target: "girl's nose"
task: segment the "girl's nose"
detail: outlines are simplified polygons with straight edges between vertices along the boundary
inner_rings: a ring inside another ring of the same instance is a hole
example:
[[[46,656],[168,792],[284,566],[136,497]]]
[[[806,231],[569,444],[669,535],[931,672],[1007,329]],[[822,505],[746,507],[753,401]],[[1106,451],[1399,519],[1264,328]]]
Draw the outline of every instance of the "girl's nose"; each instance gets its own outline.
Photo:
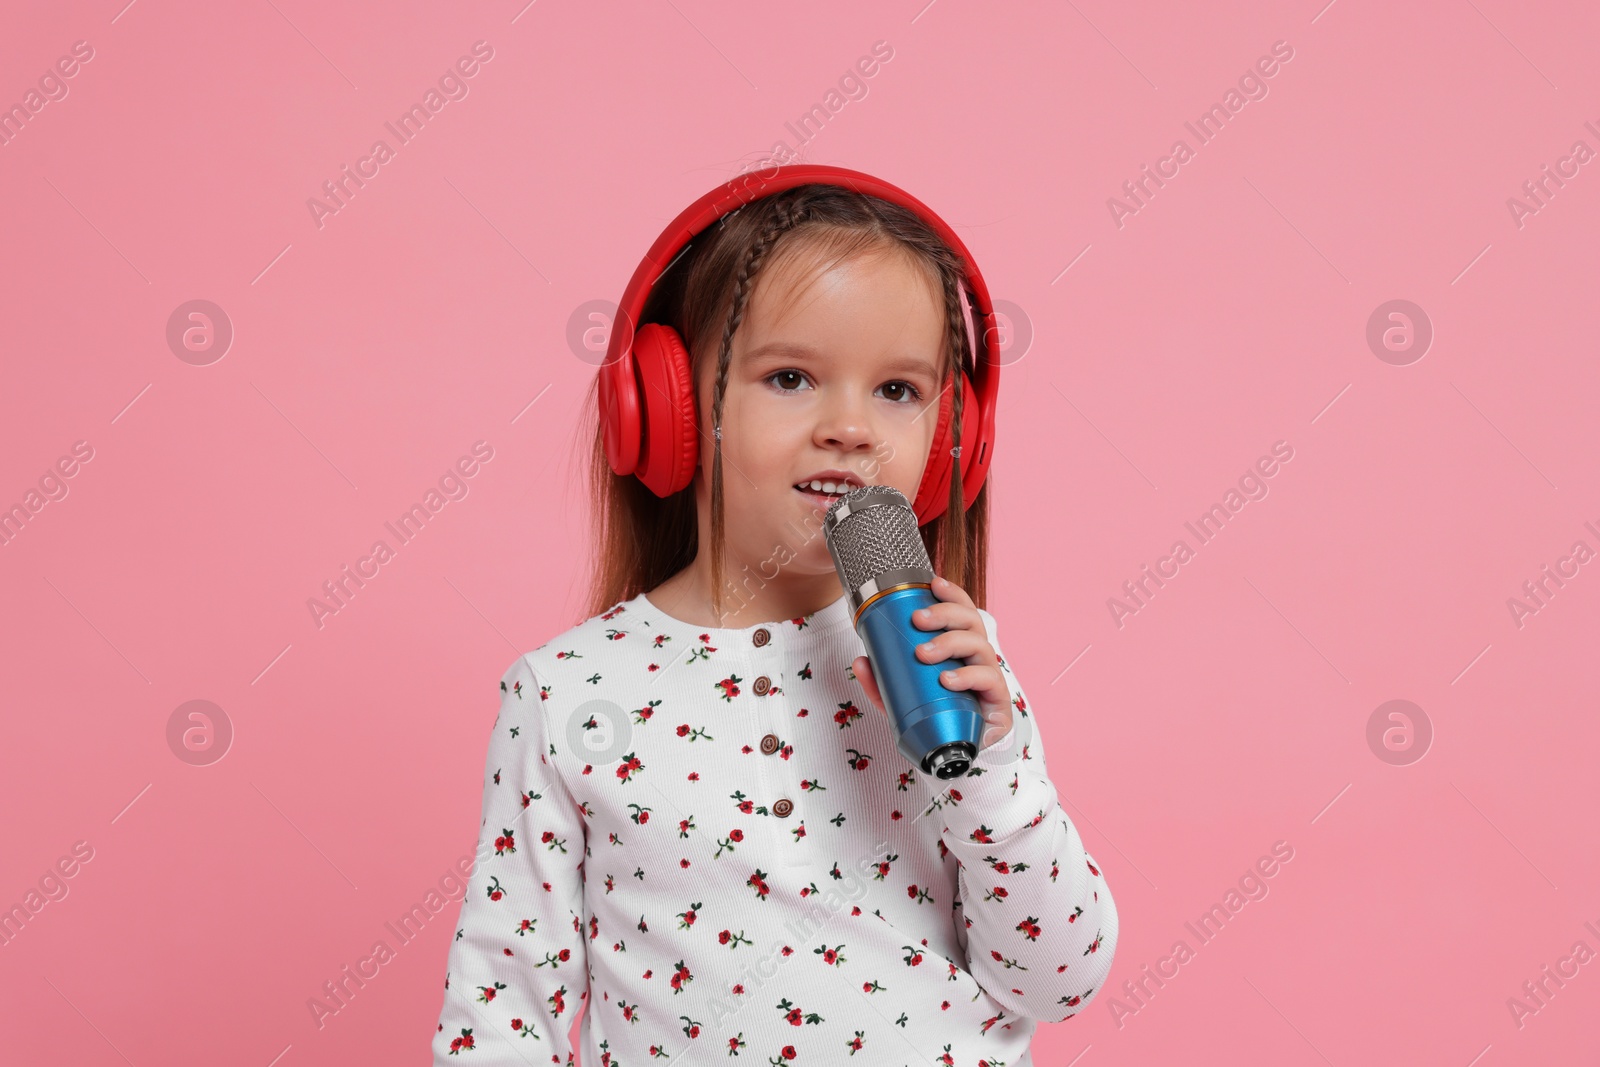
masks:
[[[817,443],[828,447],[848,449],[870,447],[874,439],[867,405],[849,397],[834,396],[823,405],[815,432]]]

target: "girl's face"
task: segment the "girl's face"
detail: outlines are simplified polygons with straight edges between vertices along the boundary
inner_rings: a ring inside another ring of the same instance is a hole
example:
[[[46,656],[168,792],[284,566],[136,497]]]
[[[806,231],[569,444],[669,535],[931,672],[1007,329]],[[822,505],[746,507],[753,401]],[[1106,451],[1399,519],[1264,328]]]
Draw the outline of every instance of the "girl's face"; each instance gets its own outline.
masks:
[[[732,346],[722,420],[723,488],[728,548],[724,576],[738,586],[744,566],[768,581],[790,578],[836,588],[836,573],[820,525],[829,503],[794,487],[827,470],[853,474],[852,484],[890,485],[914,502],[936,428],[946,337],[946,316],[942,296],[926,272],[899,251],[873,250],[817,273],[813,254],[796,253],[759,274]],[[713,456],[715,358],[704,361],[698,392],[701,431],[700,470],[696,477],[702,545],[709,544],[710,479]]]

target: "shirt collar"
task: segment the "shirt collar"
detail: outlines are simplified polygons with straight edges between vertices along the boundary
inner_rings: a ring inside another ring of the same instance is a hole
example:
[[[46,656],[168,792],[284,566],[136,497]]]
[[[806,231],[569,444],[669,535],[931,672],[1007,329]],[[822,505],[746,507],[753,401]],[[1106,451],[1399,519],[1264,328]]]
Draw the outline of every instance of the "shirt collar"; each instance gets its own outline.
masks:
[[[714,645],[736,647],[752,644],[755,632],[764,628],[773,636],[790,637],[796,635],[831,635],[835,631],[852,623],[848,595],[842,594],[826,606],[800,618],[762,622],[739,628],[701,626],[678,619],[663,612],[642,593],[623,603],[629,613],[648,620],[656,627],[707,634]]]

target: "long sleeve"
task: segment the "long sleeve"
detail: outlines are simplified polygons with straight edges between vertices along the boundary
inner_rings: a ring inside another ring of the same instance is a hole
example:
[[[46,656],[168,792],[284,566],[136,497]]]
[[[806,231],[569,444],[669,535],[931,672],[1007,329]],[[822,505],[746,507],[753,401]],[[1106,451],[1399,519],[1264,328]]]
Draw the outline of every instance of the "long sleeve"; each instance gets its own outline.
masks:
[[[952,780],[935,818],[943,818],[942,841],[958,861],[958,884],[967,942],[968,968],[994,1000],[1011,1013],[1046,1022],[1058,1022],[1083,1010],[1109,976],[1117,938],[1118,914],[1098,863],[1087,853],[1078,832],[1061,806],[1046,768],[1044,746],[1023,689],[1005,661],[993,615],[979,609],[1007,680],[1013,707],[1012,730],[979,753],[966,777]],[[1058,741],[1057,755],[1074,755],[1069,741]]]
[[[488,743],[477,859],[460,910],[459,927],[449,949],[444,1003],[432,1046],[435,1065],[469,1061],[481,1067],[527,1067],[531,1064],[570,1063],[573,1051],[568,1037],[575,1011],[588,993],[588,971],[582,915],[586,830],[577,805],[547,757],[551,752],[544,703],[551,691],[523,655],[501,677],[499,711]]]

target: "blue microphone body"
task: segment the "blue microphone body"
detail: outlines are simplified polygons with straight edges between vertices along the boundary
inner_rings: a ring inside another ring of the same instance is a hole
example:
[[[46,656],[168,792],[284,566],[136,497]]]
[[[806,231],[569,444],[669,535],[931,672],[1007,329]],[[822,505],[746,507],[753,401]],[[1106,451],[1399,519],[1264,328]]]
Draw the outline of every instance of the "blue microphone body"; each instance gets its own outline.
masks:
[[[865,486],[849,491],[832,504],[824,520],[824,532],[891,723],[898,751],[917,768],[945,780],[966,774],[979,749],[985,725],[978,699],[968,691],[947,689],[939,679],[942,671],[965,665],[958,659],[928,664],[918,658],[915,649],[940,631],[919,629],[911,619],[915,611],[939,602],[930,589],[934,574],[908,501],[899,491],[887,486]]]

